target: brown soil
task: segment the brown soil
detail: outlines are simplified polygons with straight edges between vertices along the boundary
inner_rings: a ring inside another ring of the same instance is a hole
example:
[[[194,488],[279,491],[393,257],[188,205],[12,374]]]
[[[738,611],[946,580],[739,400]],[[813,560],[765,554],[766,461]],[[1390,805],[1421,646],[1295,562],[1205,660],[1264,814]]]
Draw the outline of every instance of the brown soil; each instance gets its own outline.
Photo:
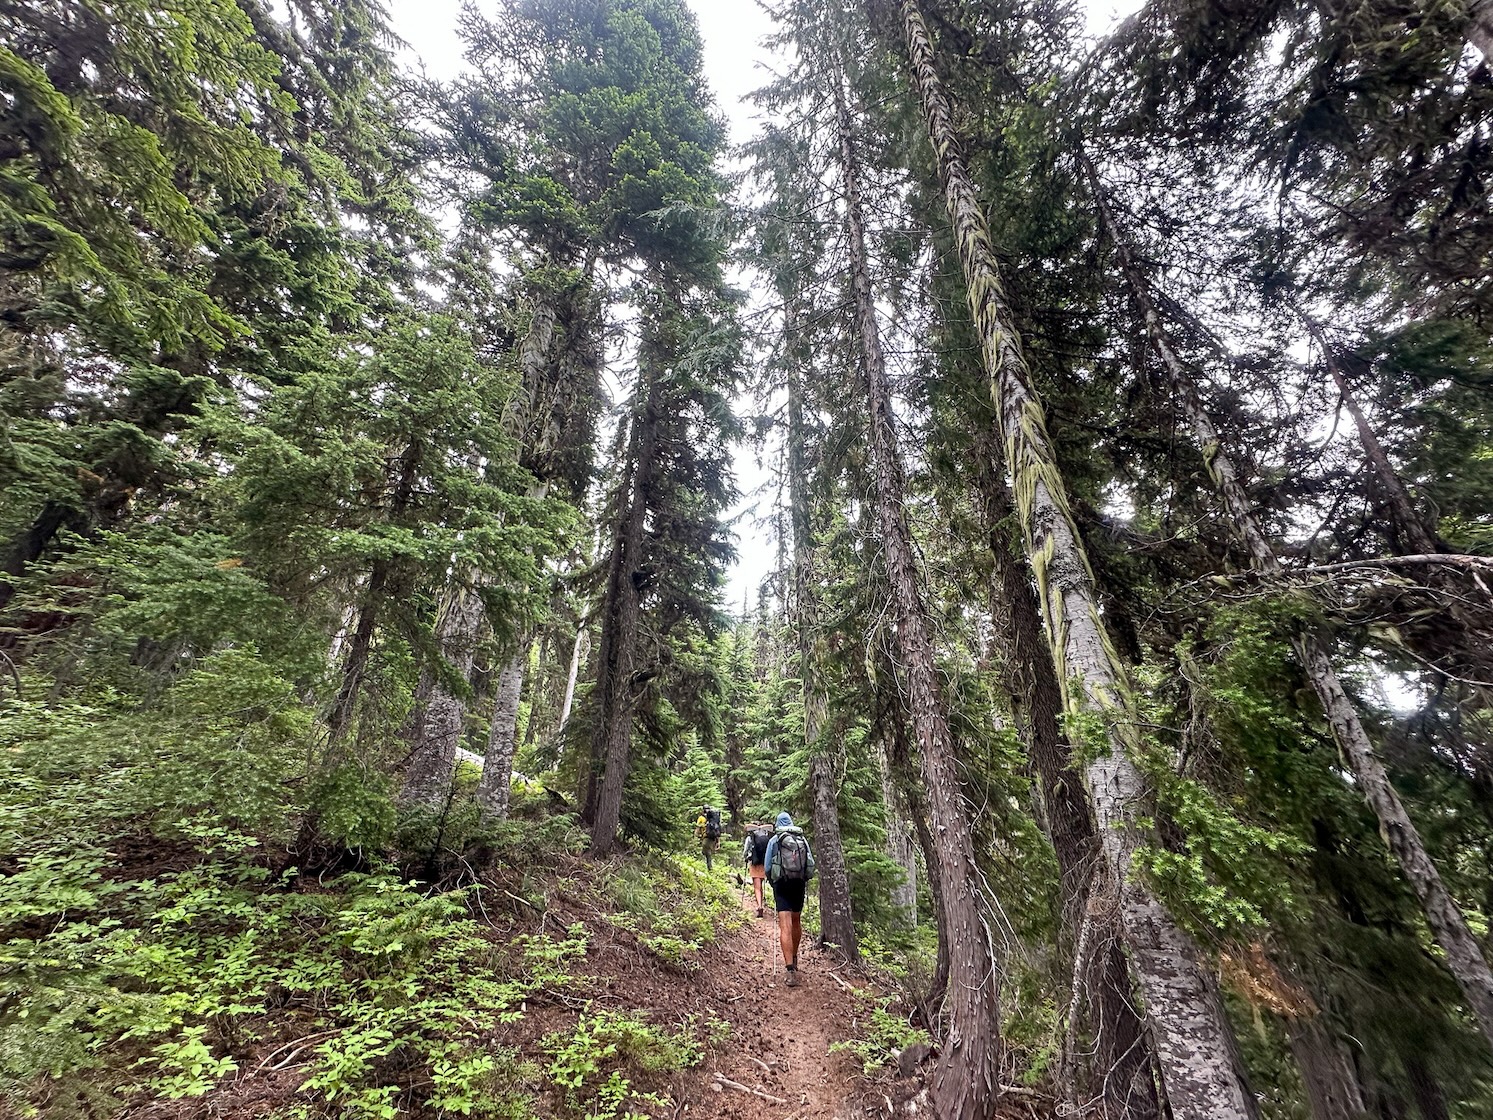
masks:
[[[773,911],[760,920],[750,908],[748,925],[714,949],[699,982],[715,994],[732,1029],[731,1038],[700,1075],[702,1099],[692,1099],[685,1114],[735,1120],[824,1120],[843,1115],[843,1107],[865,1084],[853,1057],[830,1053],[830,1044],[852,1037],[868,1005],[842,985],[863,987],[865,981],[842,968],[806,940],[800,950],[800,985],[787,988]],[[774,1101],[720,1085],[716,1074],[778,1100]]]

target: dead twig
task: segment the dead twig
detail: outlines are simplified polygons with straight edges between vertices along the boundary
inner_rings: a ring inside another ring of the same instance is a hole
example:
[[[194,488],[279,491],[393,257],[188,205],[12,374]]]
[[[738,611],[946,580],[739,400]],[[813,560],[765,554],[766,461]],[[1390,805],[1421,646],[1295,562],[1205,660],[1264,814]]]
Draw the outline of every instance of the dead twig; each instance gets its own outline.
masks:
[[[852,994],[857,994],[857,989],[852,985],[848,983],[831,970],[826,970],[826,974],[840,986],[846,992]]]
[[[787,1099],[775,1096],[727,1078],[719,1073],[715,1073],[715,1081],[723,1087],[754,1096],[776,1105],[784,1106],[789,1103]]]
[[[273,1071],[286,1068],[295,1057],[309,1044],[337,1033],[342,1028],[333,1028],[286,1042],[265,1056],[261,1061],[246,1077],[252,1077],[268,1067]],[[279,1064],[270,1067],[272,1061],[287,1050],[291,1050],[289,1056]]]

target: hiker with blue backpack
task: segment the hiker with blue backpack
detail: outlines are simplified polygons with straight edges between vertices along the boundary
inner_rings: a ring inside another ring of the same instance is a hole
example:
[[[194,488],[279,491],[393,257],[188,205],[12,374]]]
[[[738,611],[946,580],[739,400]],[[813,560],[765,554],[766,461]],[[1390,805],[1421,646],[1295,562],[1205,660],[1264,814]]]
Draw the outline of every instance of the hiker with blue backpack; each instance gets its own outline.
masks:
[[[795,825],[790,814],[782,811],[777,818],[775,832],[768,844],[765,854],[767,878],[771,884],[779,931],[779,941],[786,967],[786,987],[796,987],[799,981],[797,962],[802,932],[801,919],[807,885],[816,870],[811,849],[802,829]]]

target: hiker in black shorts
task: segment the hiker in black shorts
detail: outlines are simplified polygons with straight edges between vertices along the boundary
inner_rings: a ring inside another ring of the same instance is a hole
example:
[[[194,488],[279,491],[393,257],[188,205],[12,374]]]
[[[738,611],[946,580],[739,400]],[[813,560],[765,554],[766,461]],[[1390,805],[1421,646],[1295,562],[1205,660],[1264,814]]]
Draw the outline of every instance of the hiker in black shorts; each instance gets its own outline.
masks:
[[[771,884],[779,929],[779,942],[786,968],[786,985],[792,987],[798,984],[798,951],[802,933],[801,918],[807,885],[816,870],[809,842],[786,811],[777,816],[776,831],[768,845],[765,858],[768,879]]]

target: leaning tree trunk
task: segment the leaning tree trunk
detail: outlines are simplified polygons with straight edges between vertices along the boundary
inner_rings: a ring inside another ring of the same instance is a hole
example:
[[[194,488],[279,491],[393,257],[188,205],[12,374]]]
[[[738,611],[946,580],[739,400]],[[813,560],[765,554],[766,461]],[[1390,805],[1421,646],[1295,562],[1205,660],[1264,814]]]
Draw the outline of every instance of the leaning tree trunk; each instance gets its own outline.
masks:
[[[380,560],[373,563],[364,593],[364,601],[357,611],[357,622],[346,646],[346,653],[338,691],[334,699],[328,721],[329,746],[337,744],[348,729],[365,680],[379,609],[389,575],[389,564]]]
[[[1389,513],[1391,545],[1403,557],[1434,557],[1452,551],[1436,530],[1435,522],[1420,512],[1344,374],[1332,345],[1319,325],[1298,309],[1297,314],[1322,352],[1325,365],[1355,425],[1369,469],[1372,492]],[[1435,565],[1426,568],[1422,580],[1444,605],[1436,629],[1435,642],[1439,655],[1428,660],[1432,669],[1475,689],[1484,705],[1493,703],[1493,689],[1483,682],[1492,663],[1487,639],[1488,623],[1486,607],[1478,603],[1472,588],[1460,586],[1456,573],[1443,566]],[[1457,667],[1455,674],[1439,667],[1449,657]]]
[[[913,725],[918,743],[931,823],[939,838],[929,869],[941,884],[941,927],[946,931],[949,950],[948,1028],[933,1079],[933,1092],[942,1120],[985,1120],[999,1095],[998,1071],[1000,962],[987,918],[992,909],[976,857],[972,826],[963,799],[956,755],[939,678],[928,612],[922,597],[921,576],[903,506],[905,487],[871,285],[857,160],[852,138],[850,114],[837,81],[840,141],[855,318],[868,405],[876,510],[897,624],[895,639],[902,659]]]
[[[1067,492],[1000,279],[988,228],[954,127],[952,105],[935,68],[931,41],[916,0],[899,0],[911,77],[920,100],[964,274],[972,316],[1004,436],[1006,464],[1014,480],[1020,519],[1044,610],[1054,663],[1060,667],[1067,712],[1103,718],[1104,740],[1086,745],[1085,779],[1101,841],[1109,889],[1118,900],[1126,946],[1152,1031],[1168,1100],[1176,1120],[1230,1120],[1255,1116],[1256,1106],[1237,1063],[1233,1040],[1216,987],[1204,970],[1197,946],[1131,867],[1134,852],[1150,833],[1144,824],[1146,785],[1130,754],[1140,743],[1126,676],[1104,627],[1092,572],[1068,504]]]
[[[942,890],[937,872],[937,849],[929,827],[926,801],[914,774],[901,696],[893,696],[893,712],[884,725],[889,734],[888,764],[894,781],[902,792],[917,845],[922,855],[934,911],[938,918],[935,922],[937,941],[934,973],[922,1002],[925,1023],[936,1042],[940,1040],[938,1028],[939,1011],[946,993],[950,969],[949,938],[943,920]],[[889,655],[885,655],[883,669],[886,680],[896,681],[896,668]]]
[[[1431,932],[1487,1040],[1493,1045],[1493,974],[1463,913],[1444,883],[1419,834],[1394,789],[1353,704],[1336,673],[1324,641],[1308,631],[1292,641],[1358,788],[1378,820],[1380,832],[1421,904]],[[1096,169],[1085,153],[1081,156],[1098,208],[1130,290],[1145,321],[1147,333],[1171,379],[1179,405],[1202,451],[1205,464],[1228,512],[1235,535],[1245,547],[1256,570],[1273,578],[1283,573],[1278,558],[1262,532],[1247,493],[1192,380],[1165,333],[1146,280],[1116,225]]]
[[[570,720],[580,665],[583,658],[589,650],[589,617],[583,615],[577,625],[577,632],[574,640],[565,689],[556,733],[557,737],[563,735]]]
[[[1439,540],[1417,511],[1409,493],[1342,372],[1331,344],[1315,321],[1297,312],[1322,352],[1324,363],[1354,423],[1369,466],[1374,486],[1389,509],[1393,530],[1400,553],[1410,555],[1429,555],[1447,551],[1444,544]],[[1127,250],[1122,263],[1133,272],[1133,259]],[[1118,236],[1112,227],[1110,233],[1112,241]]]
[[[1041,638],[1040,604],[1004,527],[1012,511],[1009,491],[999,471],[998,433],[980,432],[976,439],[977,471],[995,576],[991,585],[990,608],[1006,691],[1010,695],[1017,726],[1028,748],[1028,763],[1039,791],[1043,827],[1052,842],[1059,866],[1064,958],[1070,963],[1072,997],[1068,1008],[1069,1028],[1060,1066],[1071,1106],[1097,1097],[1108,1114],[1142,1120],[1161,1117],[1161,1104],[1155,1084],[1155,1054],[1137,1007],[1123,948],[1119,914],[1112,906],[1088,906],[1101,846],[1068,740],[1061,730],[1062,690],[1050,651]]]
[[[610,853],[617,845],[624,788],[629,767],[638,636],[641,608],[638,578],[642,575],[644,524],[649,504],[657,431],[661,419],[657,371],[645,370],[647,385],[642,407],[635,412],[628,441],[629,462],[625,470],[619,506],[619,522],[608,563],[608,579],[603,603],[596,686],[599,708],[591,752],[594,796],[588,796],[592,827],[590,853],[598,856]]]
[[[838,749],[826,741],[827,697],[822,683],[817,594],[814,577],[815,552],[803,407],[803,391],[799,363],[802,357],[795,310],[791,297],[784,324],[788,357],[788,469],[794,557],[793,575],[804,714],[804,740],[810,756],[809,776],[812,798],[822,942],[836,947],[848,960],[858,959],[859,951],[851,907],[849,879],[838,814]]]

